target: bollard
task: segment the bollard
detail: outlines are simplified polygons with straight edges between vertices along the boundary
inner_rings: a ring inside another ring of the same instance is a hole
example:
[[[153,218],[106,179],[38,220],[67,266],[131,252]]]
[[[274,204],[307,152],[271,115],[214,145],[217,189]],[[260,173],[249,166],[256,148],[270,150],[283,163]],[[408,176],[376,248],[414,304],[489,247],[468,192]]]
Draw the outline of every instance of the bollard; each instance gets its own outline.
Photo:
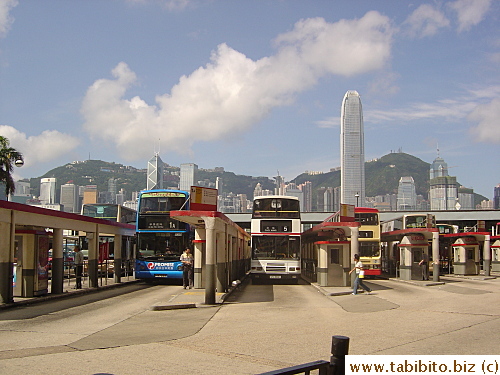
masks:
[[[345,357],[348,353],[349,347],[349,337],[343,336],[332,336],[332,341],[331,354],[332,354],[330,362],[331,370],[333,375],[345,375]]]

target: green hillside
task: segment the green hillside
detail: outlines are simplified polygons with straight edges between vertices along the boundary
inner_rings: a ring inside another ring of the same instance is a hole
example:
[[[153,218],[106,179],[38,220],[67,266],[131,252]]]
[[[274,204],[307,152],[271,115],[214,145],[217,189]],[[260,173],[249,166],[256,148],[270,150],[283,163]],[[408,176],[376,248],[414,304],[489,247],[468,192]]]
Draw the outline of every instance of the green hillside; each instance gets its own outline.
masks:
[[[145,169],[138,169],[120,164],[98,160],[88,160],[83,162],[71,163],[55,168],[49,171],[42,176],[30,179],[31,193],[35,196],[39,196],[40,182],[41,178],[57,178],[56,193],[60,194],[60,185],[68,183],[73,183],[80,186],[91,185],[97,185],[98,191],[108,191],[108,182],[110,178],[117,179],[117,191],[123,188],[126,192],[126,199],[131,199],[131,193],[137,191],[146,189],[146,177],[147,173]],[[253,196],[253,191],[257,183],[261,183],[263,189],[274,189],[274,181],[266,177],[256,177],[241,175],[237,175],[232,172],[211,172],[203,170],[198,170],[198,181],[208,180],[215,183],[217,177],[221,177],[223,184],[223,191],[227,193],[231,192],[237,194],[246,194],[250,200]],[[179,178],[177,175],[167,174],[164,181],[167,186],[177,186]],[[167,172],[179,172],[179,167],[166,167]]]
[[[146,170],[98,160],[88,160],[83,162],[71,163],[53,169],[42,176],[30,179],[32,195],[39,196],[40,178],[57,177],[57,195],[60,191],[60,185],[70,182],[80,186],[91,185],[97,185],[98,191],[108,191],[108,179],[113,178],[117,179],[117,190],[124,189],[126,192],[126,199],[131,199],[131,193],[142,190],[146,188]],[[417,194],[427,197],[429,189],[429,174],[430,164],[425,162],[418,158],[404,153],[391,153],[376,160],[365,162],[366,197],[397,193],[398,184],[401,177],[412,176],[415,182]],[[255,177],[236,174],[232,172],[199,170],[197,180],[215,183],[218,176],[222,179],[223,193],[246,194],[248,199],[252,199],[254,189],[257,183],[261,184],[263,189],[274,190],[274,180],[267,177]],[[298,185],[307,181],[312,182],[313,194],[313,202],[316,202],[315,193],[318,188],[325,187],[340,187],[340,170],[317,175],[301,174],[291,181]],[[166,186],[176,186],[178,182],[178,176],[174,172],[178,172],[180,168],[168,166],[166,170],[172,173],[165,176]],[[475,193],[476,204],[487,198]]]
[[[391,153],[376,160],[370,161],[365,163],[365,193],[367,197],[389,194],[396,194],[398,187],[400,178],[411,176],[415,180],[416,193],[428,198],[429,186],[429,177],[430,163],[425,162],[414,156],[404,153]],[[292,181],[299,184],[309,181],[312,183],[313,191],[313,195],[318,188],[325,187],[340,187],[340,170],[317,175],[309,175],[305,173],[298,176]],[[475,194],[475,204],[479,204],[483,200],[488,199],[480,194]],[[313,196],[313,202],[315,202],[315,196]]]
[[[412,176],[415,181],[417,194],[427,195],[429,188],[429,172],[430,164],[423,161],[411,155],[400,153],[391,153],[375,161],[365,162],[365,182],[366,196],[372,196],[397,193],[398,186],[400,178],[404,176]],[[321,187],[336,187],[340,186],[340,170],[317,175],[309,175],[306,173],[299,175],[293,182],[300,184],[306,181],[311,181],[314,190]]]

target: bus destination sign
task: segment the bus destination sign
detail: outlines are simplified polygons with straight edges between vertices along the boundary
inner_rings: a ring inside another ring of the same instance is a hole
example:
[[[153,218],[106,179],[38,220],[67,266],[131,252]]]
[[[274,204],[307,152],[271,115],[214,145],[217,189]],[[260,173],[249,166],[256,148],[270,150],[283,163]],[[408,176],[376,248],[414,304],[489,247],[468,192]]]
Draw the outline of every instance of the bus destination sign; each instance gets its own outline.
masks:
[[[152,192],[144,193],[140,196],[143,198],[160,197],[186,197],[186,195],[185,193],[175,192],[167,192],[161,191],[159,192]]]

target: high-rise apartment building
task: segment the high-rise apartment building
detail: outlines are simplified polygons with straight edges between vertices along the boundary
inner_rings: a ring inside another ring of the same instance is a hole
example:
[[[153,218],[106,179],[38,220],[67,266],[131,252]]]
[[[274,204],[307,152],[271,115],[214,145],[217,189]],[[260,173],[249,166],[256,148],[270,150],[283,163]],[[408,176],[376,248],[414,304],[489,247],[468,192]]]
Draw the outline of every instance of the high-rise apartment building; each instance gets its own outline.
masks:
[[[195,185],[196,178],[198,169],[198,165],[191,163],[185,163],[180,165],[180,174],[179,189],[185,191],[190,191],[191,187]]]
[[[253,196],[255,200],[255,196],[256,197],[264,195],[262,193],[263,190],[262,187],[260,183],[257,183],[254,189]]]
[[[409,211],[416,210],[417,198],[414,179],[410,176],[405,177],[401,177],[399,183],[398,187],[397,200],[397,211]]]
[[[286,185],[284,194],[287,196],[293,196],[299,198],[300,210],[302,213],[304,210],[304,194],[302,190],[300,190],[298,186],[294,183],[289,183],[291,184]]]
[[[118,191],[117,189],[117,185],[118,179],[113,178],[109,178],[111,179],[108,179],[108,193],[109,199],[108,197],[107,203],[117,203],[116,200],[116,196]]]
[[[500,184],[498,184],[494,189],[494,209],[500,209]]]
[[[341,203],[346,204],[359,205],[363,205],[365,201],[365,175],[364,136],[364,131],[362,107],[360,96],[357,91],[347,91],[342,101],[341,116],[340,150],[341,164]]]
[[[76,213],[80,213],[79,204],[79,187],[72,183],[69,183],[61,185],[61,189],[60,202],[65,212]]]
[[[83,199],[82,204],[93,204],[98,203],[98,194],[97,185],[86,185],[88,186],[84,186],[83,193]]]
[[[30,181],[20,180],[15,182],[15,190],[14,194],[8,196],[8,200],[11,201],[18,203],[26,204],[26,202],[32,198],[30,191]],[[5,188],[3,184],[0,188],[4,190],[5,192]],[[1,196],[0,199],[2,199]]]
[[[458,189],[458,207],[456,204],[455,208],[458,209],[467,210],[471,210],[475,209],[474,196],[474,194],[473,189],[468,188],[461,186]]]
[[[313,201],[312,194],[312,183],[309,181],[305,181],[304,183],[299,185],[299,189],[303,192],[303,212],[312,212]]]
[[[162,189],[163,187],[163,162],[157,152],[148,162],[147,171],[147,190]]]
[[[438,156],[431,165],[430,170],[430,187],[429,192],[430,210],[456,210],[460,207],[456,177],[448,175],[448,167],[446,162],[442,158]]]
[[[42,205],[55,204],[56,202],[56,185],[57,179],[55,178],[43,178],[41,179],[40,190],[40,198],[39,198]]]

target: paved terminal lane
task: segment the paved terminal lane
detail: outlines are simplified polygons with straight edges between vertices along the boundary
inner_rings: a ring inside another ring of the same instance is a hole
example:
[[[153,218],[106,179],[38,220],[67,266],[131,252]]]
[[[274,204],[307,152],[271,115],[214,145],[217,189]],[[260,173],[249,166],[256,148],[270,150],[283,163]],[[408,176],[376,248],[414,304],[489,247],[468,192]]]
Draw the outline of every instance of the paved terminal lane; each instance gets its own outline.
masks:
[[[0,311],[0,373],[47,374],[139,374],[253,374],[320,359],[328,360],[332,334],[350,336],[350,354],[478,354],[498,354],[498,328],[500,324],[500,279],[481,280],[444,278],[446,284],[425,287],[391,280],[366,280],[375,293],[371,294],[325,296],[325,291],[304,282],[294,285],[254,285],[245,282],[222,306],[180,310],[154,311],[150,308],[176,299],[183,291],[182,287],[163,285],[149,287],[140,284],[123,288],[126,293],[108,291],[99,293],[118,293],[101,300],[91,295],[19,309]],[[203,292],[189,291],[192,298]]]
[[[180,330],[178,324],[170,324],[176,319],[171,312],[160,313],[151,310],[153,306],[163,304],[176,297],[182,290],[182,286],[170,285],[158,285],[132,284],[123,287],[39,304],[0,311],[0,359],[19,358],[46,354],[116,347],[162,341],[166,338],[181,338],[195,334],[217,310],[215,309],[193,309],[184,314],[183,320],[188,316],[192,324],[186,329]]]

